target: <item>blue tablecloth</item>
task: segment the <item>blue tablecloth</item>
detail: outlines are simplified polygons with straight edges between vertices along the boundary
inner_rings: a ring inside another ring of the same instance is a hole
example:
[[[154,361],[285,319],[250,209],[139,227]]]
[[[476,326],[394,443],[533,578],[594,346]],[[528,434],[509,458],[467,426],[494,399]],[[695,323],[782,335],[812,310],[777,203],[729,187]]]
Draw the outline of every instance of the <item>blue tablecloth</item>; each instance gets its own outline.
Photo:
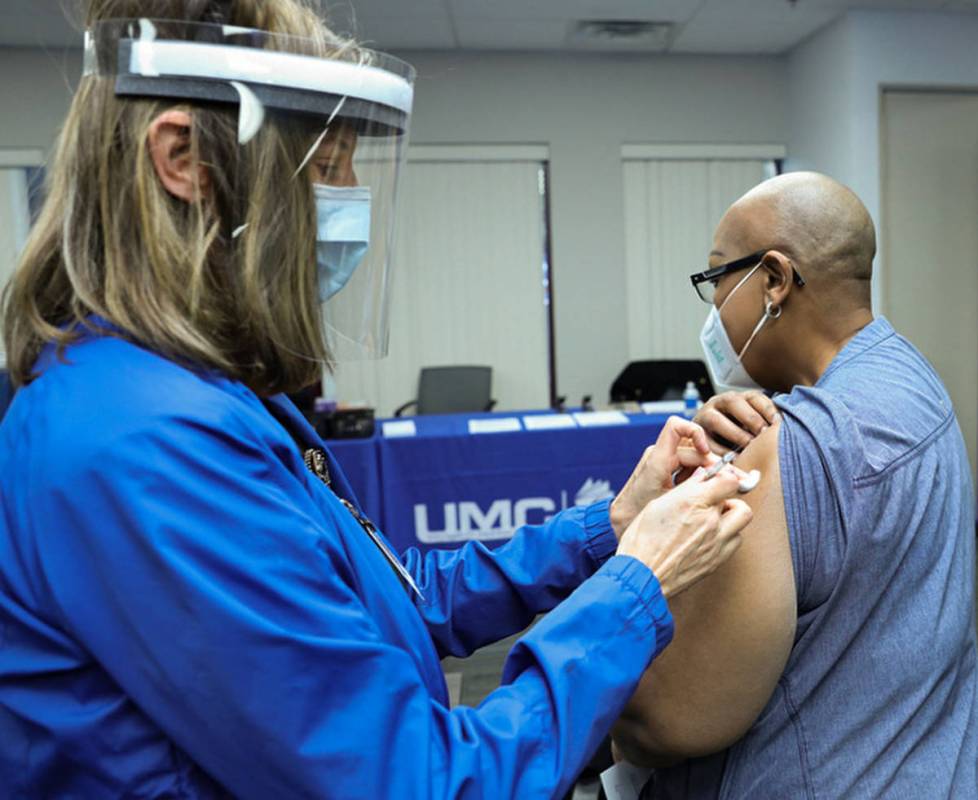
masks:
[[[506,414],[488,415],[438,415],[412,418],[417,432],[412,436],[385,437],[381,421],[376,436],[367,440],[330,441],[328,445],[352,483],[364,509],[399,550],[453,547],[475,538],[493,546],[505,542],[519,525],[540,523],[560,509],[612,496],[622,487],[647,446],[655,441],[668,416],[653,414],[628,414],[626,424],[546,430],[525,430],[495,433],[469,433],[471,419],[510,417]]]

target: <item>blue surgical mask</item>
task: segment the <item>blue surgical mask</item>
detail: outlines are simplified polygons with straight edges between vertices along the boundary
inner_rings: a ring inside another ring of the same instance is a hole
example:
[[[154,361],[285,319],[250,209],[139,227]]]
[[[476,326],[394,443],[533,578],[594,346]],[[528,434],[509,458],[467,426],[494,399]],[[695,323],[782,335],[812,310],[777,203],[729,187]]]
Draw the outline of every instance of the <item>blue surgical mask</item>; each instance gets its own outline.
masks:
[[[344,287],[365,256],[369,243],[371,216],[371,193],[369,187],[337,187],[321,184],[314,184],[317,214],[317,257],[319,296],[321,302],[327,301]]]

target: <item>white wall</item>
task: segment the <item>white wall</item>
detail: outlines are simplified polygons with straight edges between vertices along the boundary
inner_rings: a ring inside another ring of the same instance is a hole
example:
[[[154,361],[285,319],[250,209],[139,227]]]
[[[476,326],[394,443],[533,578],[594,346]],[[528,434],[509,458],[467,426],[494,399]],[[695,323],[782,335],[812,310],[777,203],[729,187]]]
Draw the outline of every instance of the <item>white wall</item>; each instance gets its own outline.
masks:
[[[23,168],[0,168],[0,218],[3,222],[0,226],[0,292],[2,292],[13,273],[17,259],[28,234],[30,222],[27,176]],[[0,337],[0,369],[6,365],[6,356],[3,341]],[[4,154],[0,150],[0,158]]]
[[[786,62],[779,58],[595,56],[433,53],[401,53],[419,69],[412,139],[419,143],[547,143],[551,151],[554,278],[559,391],[575,403],[585,393],[604,401],[612,379],[627,359],[621,144],[642,142],[779,143],[788,139]],[[78,53],[49,54],[34,50],[0,49],[0,75],[18,77],[0,82],[0,146],[50,146],[70,99],[68,84],[76,82],[81,67]]]
[[[853,11],[791,52],[788,65],[789,93],[791,105],[787,169],[815,169],[827,173],[850,186],[862,199],[879,227],[881,222],[881,167],[880,146],[881,92],[883,88],[978,88],[978,15],[945,13]],[[881,246],[877,260],[874,301],[877,311],[885,313],[886,252]]]
[[[39,147],[46,151],[51,148],[67,112],[71,98],[81,72],[81,51],[64,51],[0,47],[0,123],[0,147],[34,148]]]
[[[790,169],[813,169],[835,176],[841,180],[853,173],[855,164],[861,154],[851,139],[850,110],[851,80],[853,65],[851,25],[843,18],[825,28],[792,51],[788,59],[790,137],[786,166]]]

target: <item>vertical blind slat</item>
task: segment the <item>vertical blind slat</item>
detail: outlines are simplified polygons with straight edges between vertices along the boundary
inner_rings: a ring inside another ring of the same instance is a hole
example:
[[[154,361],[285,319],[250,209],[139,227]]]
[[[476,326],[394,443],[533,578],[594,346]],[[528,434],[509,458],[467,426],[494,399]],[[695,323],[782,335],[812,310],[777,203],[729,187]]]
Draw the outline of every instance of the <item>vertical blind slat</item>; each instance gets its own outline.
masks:
[[[764,179],[765,160],[653,160],[625,160],[623,167],[625,194],[626,274],[629,346],[629,360],[681,358],[701,358],[698,335],[708,309],[694,294],[688,279],[691,273],[705,269],[715,227],[727,207],[748,190]]]

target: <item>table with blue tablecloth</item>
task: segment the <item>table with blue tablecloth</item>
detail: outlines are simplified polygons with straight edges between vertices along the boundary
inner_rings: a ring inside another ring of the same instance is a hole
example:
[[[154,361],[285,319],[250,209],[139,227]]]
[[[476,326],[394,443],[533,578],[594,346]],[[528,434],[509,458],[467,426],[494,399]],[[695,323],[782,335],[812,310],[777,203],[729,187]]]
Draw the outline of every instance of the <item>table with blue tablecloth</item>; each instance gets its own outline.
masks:
[[[366,440],[330,440],[329,447],[349,478],[364,509],[398,550],[454,547],[476,538],[493,547],[506,541],[520,525],[540,523],[563,508],[587,504],[614,495],[622,487],[647,446],[654,443],[668,416],[658,413],[597,412],[593,414],[554,415],[547,413],[418,416],[409,420],[379,421],[375,436]]]

